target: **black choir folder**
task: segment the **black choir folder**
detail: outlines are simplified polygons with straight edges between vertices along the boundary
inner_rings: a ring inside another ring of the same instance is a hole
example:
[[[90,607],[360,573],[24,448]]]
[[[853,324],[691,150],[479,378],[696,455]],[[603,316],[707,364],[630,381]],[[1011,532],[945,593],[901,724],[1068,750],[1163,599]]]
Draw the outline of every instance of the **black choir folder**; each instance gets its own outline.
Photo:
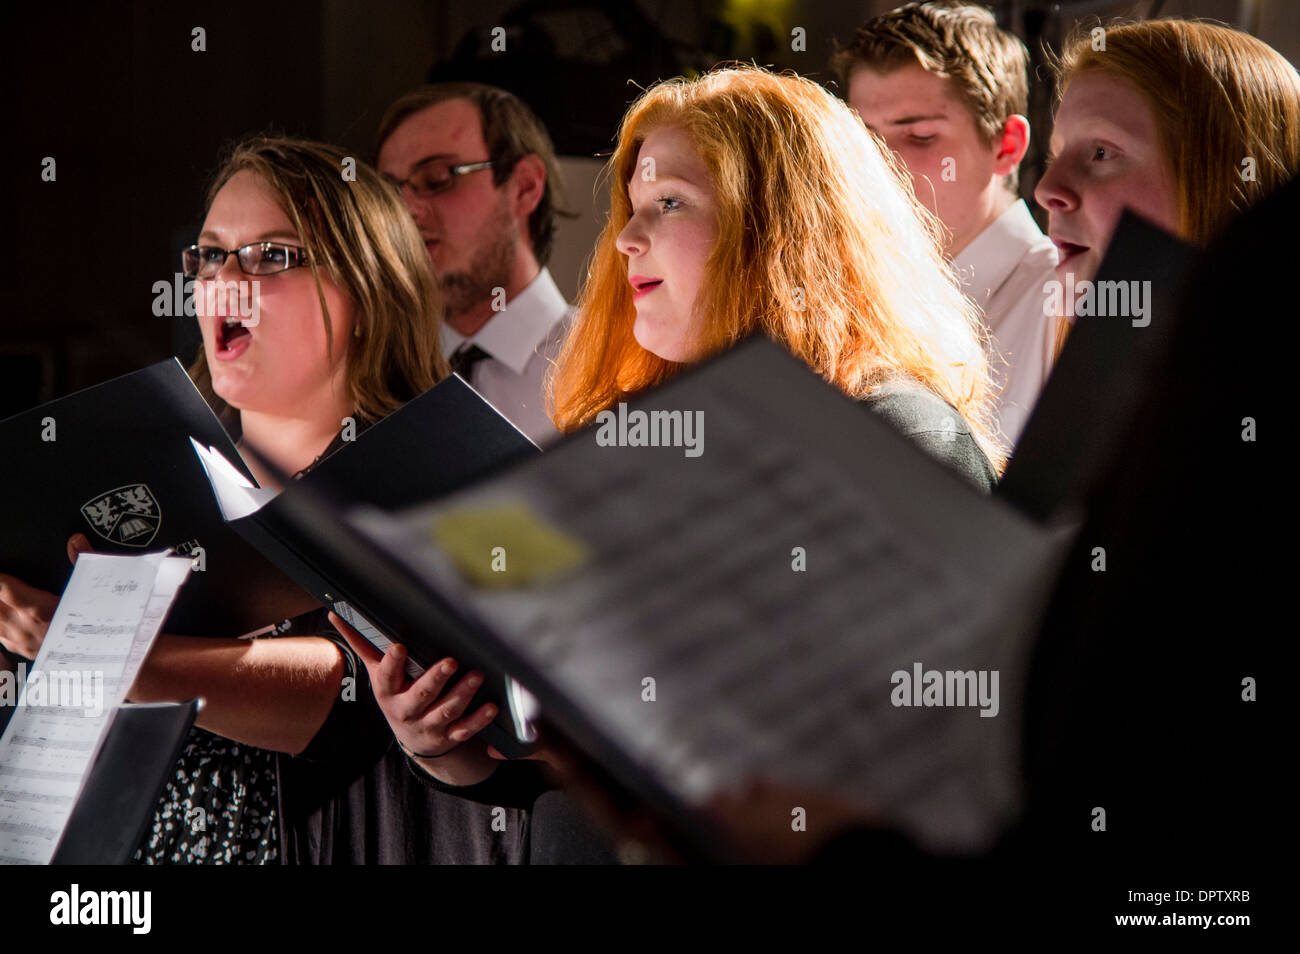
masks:
[[[658,807],[703,857],[736,857],[694,809],[719,787],[754,774],[859,800],[938,851],[985,849],[1013,817],[1019,804],[1019,715],[1027,647],[1071,531],[1038,525],[965,483],[864,407],[838,393],[772,342],[756,337],[612,413],[543,455],[433,502],[396,513],[338,506],[309,487],[290,487],[276,501],[298,548],[383,609],[385,624],[406,635],[437,634],[439,647],[467,664],[515,677],[534,695],[549,722],[632,791]]]
[[[1192,247],[1127,211],[1122,216],[1097,274],[1096,287],[1120,286],[1143,289],[1144,315],[1079,316],[998,486],[997,495],[1038,520],[1067,510],[1084,508],[1100,483],[1123,467],[1116,457],[1141,405],[1159,385],[1181,315],[1188,310],[1183,291],[1194,260]]]
[[[59,842],[51,864],[129,864],[144,837],[166,783],[172,773],[201,705],[197,699],[178,703],[130,704],[119,706]]]
[[[178,362],[173,358],[0,421],[0,442],[6,458],[6,491],[0,499],[0,570],[56,594],[63,590],[71,571],[65,544],[73,532],[83,532],[97,551],[130,555],[172,547],[185,556],[202,547],[204,571],[195,573],[179,595],[167,620],[167,631],[198,636],[238,636],[312,607],[311,599],[223,523],[189,443],[190,434],[221,450],[245,476],[251,477],[221,425]]]
[[[298,495],[316,495],[339,501],[340,505],[366,505],[384,510],[403,508],[468,485],[492,471],[539,453],[535,445],[458,376],[451,376],[364,431],[278,495],[255,486],[216,449],[193,440],[193,452],[207,472],[219,510],[234,530],[315,598],[336,611],[382,651],[388,649],[390,635],[409,648],[407,672],[413,679],[448,653],[438,628],[413,627],[389,605],[386,580],[354,576],[345,546],[342,555],[317,546],[288,516]],[[492,700],[501,710],[497,720],[482,735],[508,755],[527,754],[533,734],[516,687],[496,670],[475,696],[474,706]],[[329,526],[311,529],[328,534]]]

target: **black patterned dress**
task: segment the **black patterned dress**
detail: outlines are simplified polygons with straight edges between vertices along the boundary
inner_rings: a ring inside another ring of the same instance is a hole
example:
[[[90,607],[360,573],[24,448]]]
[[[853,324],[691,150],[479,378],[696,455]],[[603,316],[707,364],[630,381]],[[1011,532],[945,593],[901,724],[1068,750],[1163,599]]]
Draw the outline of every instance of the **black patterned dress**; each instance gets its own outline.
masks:
[[[134,861],[141,864],[273,864],[279,860],[278,821],[276,815],[276,760],[273,752],[237,743],[195,727],[191,733],[154,816],[152,828]]]

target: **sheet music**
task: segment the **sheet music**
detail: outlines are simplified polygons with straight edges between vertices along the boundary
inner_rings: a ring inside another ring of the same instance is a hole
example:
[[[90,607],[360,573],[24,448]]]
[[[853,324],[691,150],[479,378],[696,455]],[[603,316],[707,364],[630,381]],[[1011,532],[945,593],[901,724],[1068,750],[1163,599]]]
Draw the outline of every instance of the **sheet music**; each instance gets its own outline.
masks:
[[[0,739],[0,863],[49,864],[116,710],[135,678],[191,565],[188,559],[159,553],[136,556],[81,554],[17,701],[18,707]]]
[[[710,421],[708,452],[694,460],[673,449],[601,447],[591,440],[566,444],[529,468],[396,518],[354,513],[353,521],[474,620],[505,641],[662,784],[690,804],[757,773],[871,803],[936,850],[970,850],[985,846],[1017,802],[1015,768],[1025,644],[1045,580],[1064,551],[1064,536],[1043,532],[928,466],[908,466],[910,447],[851,439],[867,430],[866,409],[813,399],[806,410],[756,406],[766,387],[790,404],[803,393],[766,384],[749,392],[701,379],[692,383],[689,403]],[[1001,709],[898,706],[892,701],[892,675],[924,671],[1000,674]],[[576,571],[494,586],[488,554],[546,553],[545,540],[555,534],[571,537],[587,557]],[[471,543],[482,552],[477,574],[456,563],[459,539],[439,539],[438,522],[477,513],[492,530]],[[511,531],[499,514],[527,513],[528,535]],[[804,572],[791,566],[795,546],[808,558]],[[803,436],[819,426],[830,433],[814,441]]]

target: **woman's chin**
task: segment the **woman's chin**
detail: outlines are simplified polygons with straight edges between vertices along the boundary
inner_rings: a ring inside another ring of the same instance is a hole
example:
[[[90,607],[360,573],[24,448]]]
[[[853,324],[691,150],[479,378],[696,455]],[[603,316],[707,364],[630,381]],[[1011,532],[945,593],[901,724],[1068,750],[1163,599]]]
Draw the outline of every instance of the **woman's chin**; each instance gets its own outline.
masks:
[[[251,405],[256,403],[256,395],[251,393],[251,389],[247,387],[241,387],[237,382],[224,382],[214,375],[212,386],[213,393],[228,406],[236,410],[242,411],[251,409]]]
[[[647,351],[666,361],[687,363],[694,362],[693,349],[678,337],[671,337],[658,333],[658,330],[638,317],[633,328],[633,335],[638,344]]]

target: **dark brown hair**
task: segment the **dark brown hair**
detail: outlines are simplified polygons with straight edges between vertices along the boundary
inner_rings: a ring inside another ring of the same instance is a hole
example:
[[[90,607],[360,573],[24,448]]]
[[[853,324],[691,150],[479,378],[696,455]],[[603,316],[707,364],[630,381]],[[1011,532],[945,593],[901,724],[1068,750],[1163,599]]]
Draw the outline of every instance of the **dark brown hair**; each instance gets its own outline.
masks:
[[[551,139],[542,123],[523,101],[508,91],[485,84],[469,82],[448,82],[419,87],[403,95],[389,106],[380,122],[376,146],[376,154],[395,129],[409,117],[429,107],[454,99],[463,99],[475,106],[480,118],[483,138],[490,158],[495,164],[493,168],[494,185],[499,186],[509,178],[519,160],[533,154],[542,160],[546,172],[543,196],[529,218],[529,231],[533,253],[539,265],[545,266],[549,260],[553,244],[556,215],[570,215],[564,209],[564,185]]]

